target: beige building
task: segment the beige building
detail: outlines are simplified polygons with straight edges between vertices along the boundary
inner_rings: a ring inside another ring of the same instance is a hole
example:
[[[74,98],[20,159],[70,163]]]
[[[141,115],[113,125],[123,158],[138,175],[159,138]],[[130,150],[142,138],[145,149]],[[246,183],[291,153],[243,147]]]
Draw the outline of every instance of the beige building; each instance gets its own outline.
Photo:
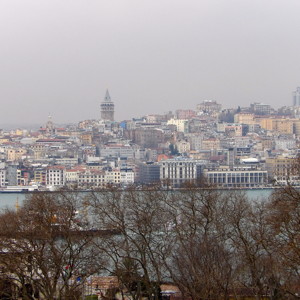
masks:
[[[272,177],[279,184],[284,184],[289,183],[294,184],[298,184],[300,183],[299,170],[299,166],[297,166],[297,162],[296,158],[292,157],[285,157],[281,157],[271,158],[267,158],[266,161],[266,168],[270,177]]]
[[[293,134],[294,132],[294,122],[296,121],[295,119],[275,118],[259,118],[257,120],[262,128],[271,131],[275,131],[281,134]]]
[[[0,137],[0,144],[3,144],[7,143],[11,141],[11,138],[7,136],[2,136],[4,137]]]
[[[17,161],[22,159],[22,155],[23,156],[28,152],[24,149],[20,148],[14,149],[15,148],[10,148],[6,150],[7,161]]]
[[[220,149],[220,140],[215,138],[212,138],[208,139],[203,139],[202,142],[202,150],[215,150]]]
[[[65,173],[66,183],[69,184],[73,184],[78,183],[79,178],[79,174],[84,172],[85,170],[83,168],[79,169],[80,168],[76,168],[72,169],[67,169]]]
[[[238,113],[234,115],[234,122],[236,123],[250,125],[256,124],[255,119],[254,121],[254,116],[256,116],[252,113]]]
[[[86,170],[78,173],[78,185],[87,187],[85,186],[101,187],[105,185],[105,173],[99,170]]]
[[[84,133],[80,135],[80,140],[82,144],[88,145],[92,144],[93,136],[94,135],[90,132],[86,133]]]
[[[45,145],[37,143],[36,143],[31,146],[31,150],[32,150],[34,155],[34,159],[40,159],[44,157],[45,157]]]

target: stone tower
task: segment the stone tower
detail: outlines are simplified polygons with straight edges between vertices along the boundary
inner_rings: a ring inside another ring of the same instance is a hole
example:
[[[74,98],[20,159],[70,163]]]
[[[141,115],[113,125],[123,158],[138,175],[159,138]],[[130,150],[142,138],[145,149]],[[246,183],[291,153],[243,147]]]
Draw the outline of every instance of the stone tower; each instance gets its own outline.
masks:
[[[107,89],[105,96],[104,101],[102,101],[101,106],[101,119],[105,121],[114,121],[114,104],[111,100],[108,90]]]

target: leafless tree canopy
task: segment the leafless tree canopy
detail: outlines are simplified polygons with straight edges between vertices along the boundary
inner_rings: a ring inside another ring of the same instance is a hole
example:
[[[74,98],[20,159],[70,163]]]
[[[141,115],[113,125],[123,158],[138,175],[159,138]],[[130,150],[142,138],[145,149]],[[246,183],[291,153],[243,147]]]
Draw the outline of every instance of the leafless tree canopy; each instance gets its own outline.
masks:
[[[82,299],[84,292],[83,287],[89,277],[95,275],[115,275],[119,281],[119,288],[108,295],[101,295],[108,299],[113,299],[118,291],[123,297],[155,299],[161,299],[162,295],[160,289],[161,283],[172,283],[178,287],[183,298],[196,300],[241,299],[298,299],[300,291],[299,273],[300,267],[300,192],[292,187],[276,191],[271,199],[266,199],[257,203],[249,200],[243,192],[220,191],[208,186],[204,188],[190,185],[179,191],[166,191],[154,186],[146,190],[141,190],[131,187],[125,190],[112,187],[112,189],[83,194],[65,191],[60,193],[33,193],[18,211],[4,211],[0,217],[0,264],[1,270],[0,291],[0,299],[14,299],[12,294],[27,299]]]

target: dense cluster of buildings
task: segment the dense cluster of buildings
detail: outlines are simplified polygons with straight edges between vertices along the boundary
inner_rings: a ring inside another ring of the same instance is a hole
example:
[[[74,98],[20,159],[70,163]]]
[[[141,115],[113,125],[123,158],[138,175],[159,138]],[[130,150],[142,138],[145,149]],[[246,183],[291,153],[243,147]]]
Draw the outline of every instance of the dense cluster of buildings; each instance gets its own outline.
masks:
[[[178,187],[187,182],[204,180],[219,187],[229,188],[244,187],[263,187],[275,184],[289,184],[298,185],[300,181],[297,170],[297,161],[300,138],[300,98],[298,89],[293,95],[293,105],[276,110],[269,105],[261,103],[253,103],[248,107],[240,107],[233,109],[223,109],[217,101],[205,100],[197,105],[195,109],[183,109],[163,114],[149,115],[120,122],[114,120],[115,107],[107,90],[104,100],[101,104],[101,117],[97,120],[87,120],[61,128],[55,125],[50,116],[45,126],[35,130],[17,129],[8,132],[0,129],[0,190],[5,191],[16,189],[55,189],[63,187],[69,187],[86,189],[103,188],[112,185],[128,186],[132,184],[145,185],[158,183],[170,187]]]

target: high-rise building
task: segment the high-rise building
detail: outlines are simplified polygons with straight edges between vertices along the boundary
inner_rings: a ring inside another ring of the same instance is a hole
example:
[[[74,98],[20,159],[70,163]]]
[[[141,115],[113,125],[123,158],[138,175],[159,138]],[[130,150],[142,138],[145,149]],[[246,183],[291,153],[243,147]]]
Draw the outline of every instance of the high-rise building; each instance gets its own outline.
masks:
[[[300,87],[297,87],[296,91],[293,92],[293,106],[300,106]]]
[[[111,99],[109,93],[107,89],[104,100],[101,104],[101,119],[105,121],[114,121],[114,104]]]

